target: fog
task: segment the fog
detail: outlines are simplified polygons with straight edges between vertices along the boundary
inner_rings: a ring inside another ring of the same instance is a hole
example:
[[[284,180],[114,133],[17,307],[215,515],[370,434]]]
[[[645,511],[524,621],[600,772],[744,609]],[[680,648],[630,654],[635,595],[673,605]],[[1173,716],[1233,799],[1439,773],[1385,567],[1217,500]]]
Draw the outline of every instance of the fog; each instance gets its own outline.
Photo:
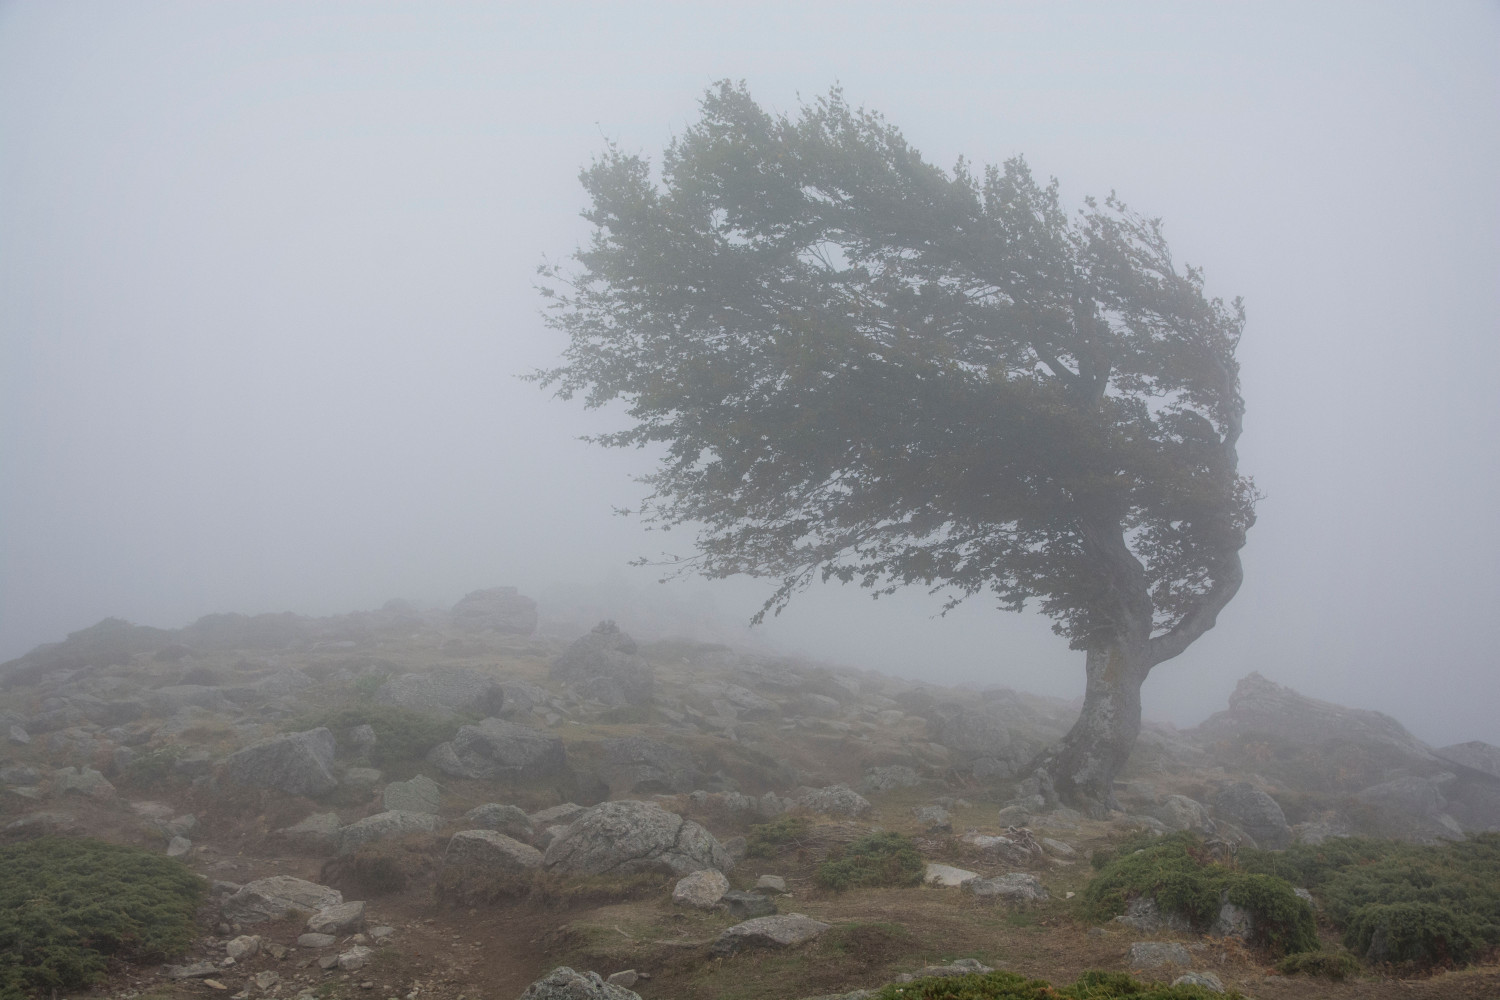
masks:
[[[941,600],[916,591],[874,602],[859,588],[817,587],[749,638],[741,628],[771,590],[768,581],[660,584],[631,558],[688,549],[686,534],[654,535],[611,511],[637,502],[650,454],[592,448],[577,437],[617,424],[516,377],[558,361],[563,342],[541,323],[535,266],[567,257],[587,236],[578,171],[610,141],[657,158],[715,79],[744,79],[763,107],[785,112],[841,83],[851,102],[882,111],[934,163],[995,162],[1022,152],[1039,176],[1058,176],[1068,205],[1115,190],[1134,208],[1163,219],[1178,260],[1204,266],[1211,294],[1245,297],[1250,319],[1240,350],[1247,413],[1239,457],[1267,495],[1245,551],[1245,585],[1210,634],[1151,674],[1145,714],[1189,726],[1223,705],[1236,680],[1253,669],[1315,697],[1390,713],[1432,744],[1500,739],[1500,519],[1496,515],[1500,336],[1500,8],[1492,3],[947,4],[926,12],[906,3],[559,5],[34,3],[0,6],[0,660],[109,616],[170,628],[214,611],[340,613],[401,596],[445,604],[476,588],[510,583],[543,601],[617,601],[623,627],[653,614],[716,622],[725,637],[911,677],[1081,694],[1083,665],[1037,614],[1005,615],[980,598],[941,618]]]

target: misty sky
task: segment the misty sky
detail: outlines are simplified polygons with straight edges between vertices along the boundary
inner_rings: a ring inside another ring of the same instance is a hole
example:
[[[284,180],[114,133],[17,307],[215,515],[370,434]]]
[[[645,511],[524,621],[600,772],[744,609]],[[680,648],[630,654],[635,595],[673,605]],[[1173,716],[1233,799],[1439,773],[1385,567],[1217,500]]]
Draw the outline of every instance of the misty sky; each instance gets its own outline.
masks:
[[[840,82],[851,102],[882,111],[929,160],[995,162],[1023,152],[1039,176],[1058,176],[1068,204],[1115,190],[1135,209],[1163,219],[1178,260],[1204,266],[1211,294],[1245,297],[1250,318],[1240,353],[1247,411],[1240,463],[1267,494],[1244,554],[1247,581],[1214,630],[1146,683],[1146,715],[1189,725],[1222,706],[1235,681],[1252,669],[1316,697],[1392,713],[1430,743],[1500,739],[1500,476],[1500,5],[1492,3],[1042,3],[602,4],[36,3],[0,4],[0,660],[112,615],[169,628],[214,611],[340,613],[403,596],[446,604],[474,588],[510,583],[541,597],[561,584],[599,584],[715,605],[727,621],[748,620],[770,584],[667,585],[627,561],[686,544],[610,514],[638,500],[650,455],[592,449],[575,438],[611,424],[515,377],[557,361],[563,342],[540,323],[535,266],[568,255],[586,236],[577,171],[611,139],[656,158],[715,79],[744,79],[763,107],[788,112]],[[1082,663],[1037,615],[1004,615],[980,600],[937,620],[939,600],[916,592],[873,603],[857,588],[811,591],[763,633],[780,648],[937,681],[995,682],[1066,697],[1082,693]]]

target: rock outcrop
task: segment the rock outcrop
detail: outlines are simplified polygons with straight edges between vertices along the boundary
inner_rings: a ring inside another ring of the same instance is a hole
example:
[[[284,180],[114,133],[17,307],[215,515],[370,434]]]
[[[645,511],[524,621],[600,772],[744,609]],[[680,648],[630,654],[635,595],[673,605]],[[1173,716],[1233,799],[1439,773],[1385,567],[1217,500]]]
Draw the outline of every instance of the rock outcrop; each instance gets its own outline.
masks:
[[[681,876],[702,869],[731,870],[734,864],[720,842],[700,825],[669,812],[656,803],[625,800],[602,803],[585,812],[548,845],[544,860],[548,868],[588,875],[619,874],[647,871],[661,871]]]
[[[650,664],[638,654],[636,641],[610,621],[605,621],[577,640],[553,663],[549,673],[552,678],[567,684],[582,697],[596,699],[608,705],[640,705],[650,703],[653,694],[654,678]]]
[[[566,771],[566,756],[562,740],[528,726],[495,718],[488,718],[477,725],[462,726],[452,742],[440,744],[431,752],[429,759],[443,773],[456,777],[491,780],[530,780],[554,777]]]
[[[336,746],[333,734],[326,728],[282,735],[250,745],[224,759],[222,778],[229,783],[255,787],[273,788],[294,795],[319,796],[332,791],[339,783],[332,770]]]

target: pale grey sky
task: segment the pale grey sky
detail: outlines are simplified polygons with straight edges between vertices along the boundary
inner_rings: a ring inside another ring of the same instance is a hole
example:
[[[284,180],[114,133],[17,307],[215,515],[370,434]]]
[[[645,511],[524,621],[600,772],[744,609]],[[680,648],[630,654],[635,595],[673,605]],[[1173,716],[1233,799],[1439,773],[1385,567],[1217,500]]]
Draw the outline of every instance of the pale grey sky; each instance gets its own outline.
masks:
[[[840,82],[853,102],[883,111],[930,160],[992,162],[1023,152],[1040,175],[1057,175],[1069,203],[1116,189],[1134,208],[1163,217],[1179,259],[1204,266],[1212,293],[1245,296],[1251,319],[1240,351],[1247,413],[1241,460],[1268,495],[1245,552],[1246,585],[1213,632],[1147,682],[1147,714],[1189,725],[1222,705],[1235,680],[1252,669],[1318,697],[1393,713],[1427,741],[1500,740],[1500,521],[1494,516],[1500,431],[1493,385],[1500,351],[1500,7],[1492,3],[956,4],[616,4],[38,3],[0,4],[0,659],[112,615],[170,628],[212,611],[338,613],[401,595],[446,602],[473,588],[511,582],[533,592],[612,577],[648,589],[653,574],[624,565],[661,544],[609,510],[634,503],[647,456],[593,450],[574,439],[604,421],[514,378],[555,360],[562,345],[540,322],[532,272],[543,258],[564,258],[586,234],[576,173],[609,139],[653,156],[694,117],[698,97],[716,78],[743,78],[763,105],[784,111]],[[935,621],[936,601],[916,593],[873,604],[860,590],[818,590],[765,630],[781,647],[915,676],[1079,694],[1082,665],[1036,616],[1007,616],[979,603]],[[749,618],[764,588],[740,582],[710,589],[727,619]]]

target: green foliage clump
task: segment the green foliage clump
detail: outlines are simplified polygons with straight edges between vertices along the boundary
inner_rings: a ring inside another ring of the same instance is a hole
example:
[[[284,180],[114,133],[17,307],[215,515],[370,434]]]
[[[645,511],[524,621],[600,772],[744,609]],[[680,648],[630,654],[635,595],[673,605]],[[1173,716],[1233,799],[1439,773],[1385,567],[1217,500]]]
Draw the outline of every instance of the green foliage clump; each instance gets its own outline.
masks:
[[[1284,957],[1275,964],[1278,971],[1286,975],[1300,974],[1323,977],[1336,981],[1341,981],[1358,973],[1360,965],[1356,957],[1345,951],[1331,952],[1323,951],[1296,953]]]
[[[1104,920],[1124,912],[1130,899],[1150,896],[1163,911],[1180,915],[1199,928],[1211,926],[1224,902],[1233,903],[1252,914],[1256,943],[1279,955],[1311,950],[1317,947],[1316,930],[1309,905],[1296,896],[1290,883],[1274,875],[1228,867],[1213,860],[1197,836],[1186,832],[1148,840],[1131,840],[1104,863],[1084,892],[1084,905],[1092,918]]]
[[[837,848],[817,869],[815,879],[822,887],[840,890],[857,887],[901,886],[918,885],[922,880],[926,866],[911,839],[904,835],[889,831],[869,834],[842,848]]]
[[[1158,983],[1143,983],[1123,973],[1094,971],[1086,972],[1071,986],[1055,987],[1042,980],[1028,979],[1015,973],[998,971],[984,974],[922,978],[903,984],[889,984],[875,994],[873,1000],[1113,1000],[1118,997],[1139,1000],[1234,1000],[1243,996],[1235,991],[1219,994],[1200,986],[1170,986]]]
[[[803,840],[811,832],[812,824],[807,817],[783,815],[769,823],[751,826],[746,838],[746,856],[773,858],[786,848]]]
[[[1329,921],[1344,931],[1344,945],[1369,960],[1418,966],[1461,965],[1473,962],[1500,943],[1500,834],[1488,833],[1465,841],[1426,845],[1361,838],[1337,838],[1318,845],[1296,845],[1283,852],[1242,852],[1240,861],[1248,869],[1278,874],[1292,879],[1319,895]]]
[[[383,767],[422,759],[434,746],[453,739],[461,722],[457,720],[444,720],[413,710],[391,705],[362,703],[319,713],[301,716],[289,721],[283,728],[291,733],[326,726],[341,740],[346,738],[349,731],[360,725],[370,724],[376,736],[376,744],[371,755],[372,764]]]
[[[86,839],[46,837],[0,847],[0,1000],[22,1000],[27,997],[86,987],[104,974],[110,956],[138,962],[157,961],[183,953],[195,938],[194,913],[203,893],[203,881],[176,860],[136,848]]]

